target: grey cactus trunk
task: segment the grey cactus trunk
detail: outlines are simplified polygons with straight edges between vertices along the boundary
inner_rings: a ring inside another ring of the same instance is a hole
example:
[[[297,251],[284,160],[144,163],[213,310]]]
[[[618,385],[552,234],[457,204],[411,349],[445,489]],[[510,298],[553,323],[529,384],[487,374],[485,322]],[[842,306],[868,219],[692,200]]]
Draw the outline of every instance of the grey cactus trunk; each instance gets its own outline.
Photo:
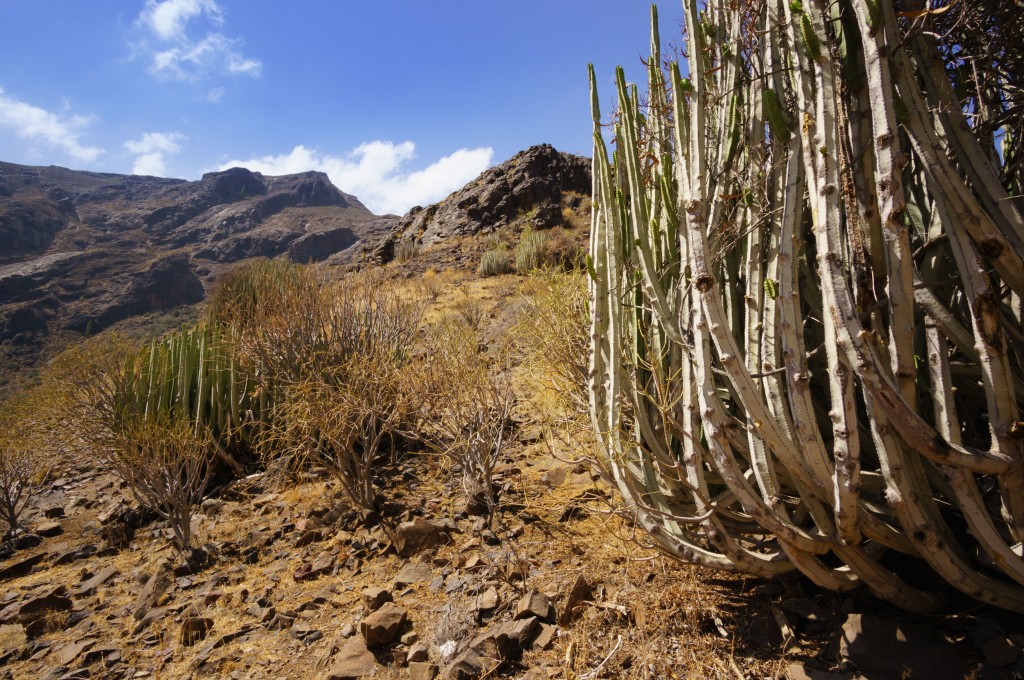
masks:
[[[908,582],[889,557],[896,552],[919,558],[948,583],[982,602],[1024,613],[1024,444],[1021,300],[1024,295],[1024,226],[1019,203],[999,181],[999,156],[971,133],[930,36],[905,32],[889,1],[705,3],[685,0],[686,66],[663,62],[654,7],[646,97],[616,72],[617,104],[610,131],[616,150],[609,156],[593,68],[590,73],[594,131],[593,214],[590,255],[592,334],[591,412],[605,473],[654,542],[670,555],[710,567],[771,577],[796,570],[823,587],[842,592],[861,586],[911,612],[936,609],[943,599]]]

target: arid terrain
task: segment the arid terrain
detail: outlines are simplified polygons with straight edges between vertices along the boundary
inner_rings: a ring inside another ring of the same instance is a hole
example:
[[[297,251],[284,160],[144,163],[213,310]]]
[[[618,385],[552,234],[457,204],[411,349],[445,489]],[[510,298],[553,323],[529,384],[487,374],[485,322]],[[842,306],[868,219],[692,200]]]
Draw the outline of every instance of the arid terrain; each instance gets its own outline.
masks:
[[[769,581],[682,565],[650,548],[591,463],[594,452],[579,413],[571,423],[551,416],[547,378],[536,374],[522,319],[553,311],[547,291],[583,291],[587,275],[577,269],[481,276],[477,268],[486,252],[512,250],[525,231],[543,231],[556,260],[585,245],[590,218],[586,161],[537,146],[492,170],[447,200],[398,217],[377,218],[317,175],[269,178],[229,171],[192,185],[148,178],[131,186],[146,197],[145,209],[124,199],[124,186],[99,222],[83,196],[113,191],[113,178],[75,174],[78,199],[48,189],[20,208],[19,228],[1,232],[22,254],[0,259],[7,376],[12,379],[85,334],[107,326],[138,336],[202,314],[202,300],[225,268],[258,256],[285,256],[336,273],[355,266],[378,269],[389,287],[425,302],[424,324],[451,317],[472,325],[482,345],[509,349],[516,402],[508,441],[496,471],[499,505],[492,521],[466,500],[458,472],[448,460],[425,449],[404,450],[382,473],[387,501],[379,517],[367,517],[347,505],[336,481],[315,466],[286,481],[256,469],[244,477],[213,485],[192,520],[205,560],[190,566],[171,546],[165,522],[142,510],[120,478],[102,467],[81,442],[63,442],[24,514],[28,531],[5,543],[0,558],[0,678],[435,678],[819,678],[1011,678],[1024,676],[1024,627],[1018,617],[954,595],[920,568],[921,584],[942,596],[946,609],[930,616],[902,614],[861,591],[836,595],[797,577]],[[176,285],[152,284],[181,292],[180,281],[194,282],[193,296],[134,307],[121,300],[147,273],[166,266]],[[5,182],[49,182],[70,191],[57,170],[32,174],[5,164]],[[232,195],[247,187],[262,198],[243,197],[227,206],[206,199],[208,185],[230,180]],[[118,290],[93,294],[91,285],[107,269],[133,272]],[[0,199],[0,224],[12,225],[15,200]],[[15,334],[11,317],[33,322]],[[188,209],[168,197],[186,191]],[[29,267],[53,266],[33,279]],[[246,225],[229,235],[224,222]],[[54,228],[30,220],[43,214]]]

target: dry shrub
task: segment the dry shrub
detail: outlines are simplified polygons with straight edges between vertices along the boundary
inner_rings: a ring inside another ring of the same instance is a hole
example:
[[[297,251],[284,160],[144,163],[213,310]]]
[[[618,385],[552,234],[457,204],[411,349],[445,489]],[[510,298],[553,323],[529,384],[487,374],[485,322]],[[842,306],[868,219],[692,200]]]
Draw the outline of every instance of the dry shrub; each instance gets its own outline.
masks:
[[[548,232],[548,238],[546,244],[544,262],[547,266],[566,271],[581,268],[585,258],[585,247],[565,229],[557,228]]]
[[[434,451],[444,456],[461,469],[464,489],[471,504],[484,504],[489,517],[493,517],[498,503],[494,485],[494,471],[506,445],[515,399],[510,383],[508,361],[499,359],[494,367],[481,350],[476,329],[449,317],[428,330],[427,352],[411,365],[406,378],[412,381],[411,391],[416,393],[419,406],[417,427],[418,437]]]
[[[26,419],[30,417],[25,400],[20,395],[0,404],[0,518],[8,527],[7,536],[13,537],[21,529],[20,517],[37,485],[39,473],[43,467],[42,458],[31,436],[33,428]]]
[[[515,344],[523,359],[523,367],[539,391],[549,393],[553,398],[554,410],[548,408],[548,415],[563,421],[572,422],[582,431],[589,430],[589,407],[588,386],[589,364],[589,320],[586,274],[580,271],[561,272],[546,270],[536,272],[527,280],[522,301],[512,331]]]
[[[284,480],[310,465],[323,465],[339,479],[347,500],[367,512],[377,508],[375,479],[385,452],[394,453],[408,406],[399,375],[409,360],[406,350],[412,342],[425,306],[422,299],[407,300],[376,273],[352,274],[331,282],[322,273],[307,269],[291,288],[282,289],[271,299],[262,301],[242,333],[242,349],[262,377],[261,389],[275,394],[268,426],[258,444],[260,456],[274,477]]]
[[[275,431],[278,448],[290,448],[305,460],[312,460],[324,466],[336,477],[347,500],[365,513],[376,511],[380,506],[375,479],[385,464],[394,458],[397,444],[403,437],[401,431],[411,409],[411,401],[401,378],[403,362],[395,353],[381,355],[355,354],[343,365],[285,386],[283,398],[277,410],[279,424]]]
[[[177,548],[184,552],[192,548],[191,520],[194,507],[201,502],[212,476],[215,442],[207,430],[196,431],[188,421],[154,423],[141,420],[137,422],[123,425],[117,433],[118,445],[108,453],[107,460],[113,472],[125,481],[134,498],[144,507],[154,512],[167,521]]]

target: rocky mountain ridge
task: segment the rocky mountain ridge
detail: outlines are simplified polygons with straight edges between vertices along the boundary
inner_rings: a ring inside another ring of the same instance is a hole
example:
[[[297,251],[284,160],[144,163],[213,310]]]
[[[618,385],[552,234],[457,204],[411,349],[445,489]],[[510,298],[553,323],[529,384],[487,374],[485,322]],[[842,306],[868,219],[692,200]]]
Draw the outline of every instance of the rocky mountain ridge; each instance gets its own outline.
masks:
[[[50,350],[60,349],[79,334],[92,333],[149,313],[163,313],[201,302],[217,278],[237,264],[256,257],[286,257],[297,262],[322,262],[346,266],[361,262],[383,264],[395,260],[396,246],[404,241],[426,248],[528,222],[540,230],[562,224],[565,211],[583,212],[590,189],[589,159],[559,152],[546,143],[524,150],[434,205],[414,208],[404,216],[375,216],[355,197],[335,187],[325,173],[311,172],[273,177],[239,168],[207,174],[197,181],[76,171],[58,167],[32,167],[0,162],[0,385],[18,370],[35,365]],[[450,262],[438,251],[439,267],[476,268],[472,256]]]
[[[160,312],[201,301],[212,282],[235,263],[253,257],[286,256],[297,262],[318,261],[354,245],[365,235],[389,227],[393,218],[381,221],[355,198],[335,187],[324,173],[309,172],[272,178],[240,168],[207,174],[195,181],[74,171],[56,167],[29,167],[0,162],[0,353],[11,363],[30,362],[53,335],[99,331],[125,319],[150,312]]]

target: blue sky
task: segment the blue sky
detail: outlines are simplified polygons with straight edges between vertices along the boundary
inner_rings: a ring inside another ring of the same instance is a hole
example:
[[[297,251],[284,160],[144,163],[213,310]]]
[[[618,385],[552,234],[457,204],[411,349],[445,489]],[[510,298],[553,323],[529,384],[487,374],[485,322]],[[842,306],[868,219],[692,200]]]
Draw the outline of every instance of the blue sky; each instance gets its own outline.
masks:
[[[611,109],[613,66],[623,64],[631,78],[642,78],[640,59],[648,44],[648,3],[607,0],[362,0],[294,0],[288,3],[253,0],[0,0],[0,160],[31,165],[59,165],[77,169],[198,179],[204,172],[240,164],[272,175],[320,168],[344,191],[357,195],[374,213],[405,212],[410,206],[439,200],[484,170],[532,144],[550,143],[560,150],[589,155],[591,138],[585,64],[594,61],[603,90],[602,106]],[[663,41],[677,45],[681,10],[676,2],[660,5]]]

